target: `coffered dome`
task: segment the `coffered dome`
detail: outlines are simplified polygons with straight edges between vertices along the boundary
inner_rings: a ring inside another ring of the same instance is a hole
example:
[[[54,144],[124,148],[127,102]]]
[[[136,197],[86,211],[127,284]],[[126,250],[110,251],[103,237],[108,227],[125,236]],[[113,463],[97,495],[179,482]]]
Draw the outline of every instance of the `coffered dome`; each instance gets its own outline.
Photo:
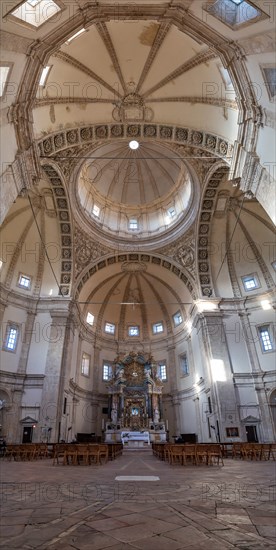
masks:
[[[186,165],[177,152],[165,145],[144,140],[137,142],[138,148],[134,151],[129,146],[130,140],[117,140],[96,148],[89,156],[80,171],[77,184],[77,197],[79,204],[84,211],[87,219],[107,234],[114,234],[127,239],[144,239],[158,236],[182,223],[182,232],[185,223],[187,228],[194,219],[196,200],[195,186]]]

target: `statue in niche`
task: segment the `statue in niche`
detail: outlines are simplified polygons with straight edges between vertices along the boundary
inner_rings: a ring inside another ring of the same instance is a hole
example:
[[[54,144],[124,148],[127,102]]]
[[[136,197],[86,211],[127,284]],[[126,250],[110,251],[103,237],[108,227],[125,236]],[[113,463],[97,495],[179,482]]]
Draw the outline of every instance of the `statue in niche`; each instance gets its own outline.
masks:
[[[158,409],[156,408],[154,411],[154,422],[157,423],[159,422],[160,418],[160,414]]]
[[[114,407],[111,412],[111,417],[113,425],[114,424],[116,424],[117,420],[117,411]]]

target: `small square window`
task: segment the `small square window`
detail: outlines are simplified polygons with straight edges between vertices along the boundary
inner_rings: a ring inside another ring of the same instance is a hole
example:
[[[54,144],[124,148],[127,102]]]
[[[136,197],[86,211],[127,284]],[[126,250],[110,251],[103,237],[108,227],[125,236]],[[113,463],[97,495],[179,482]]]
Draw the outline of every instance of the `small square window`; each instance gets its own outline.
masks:
[[[81,374],[88,377],[89,376],[90,366],[90,355],[84,352],[82,355],[81,370]]]
[[[92,211],[95,216],[98,217],[99,217],[100,211],[99,205],[98,207],[96,204],[94,204],[93,209],[93,211]]]
[[[106,333],[111,334],[115,334],[115,324],[114,324],[107,322],[105,323],[105,327],[104,329]]]
[[[173,316],[173,319],[175,327],[180,325],[183,321],[183,319],[180,311],[176,312]]]
[[[166,381],[167,379],[167,371],[166,364],[164,363],[160,364],[159,363],[158,370],[158,374],[159,378],[163,381]]]
[[[170,207],[167,211],[167,213],[169,217],[169,218],[173,218],[176,214],[175,208],[174,207]]]
[[[132,336],[139,336],[139,326],[129,326],[128,329],[128,336],[134,337]]]
[[[18,286],[27,290],[29,290],[31,287],[31,277],[27,275],[23,274],[21,274],[19,275]]]
[[[137,230],[138,228],[138,220],[135,218],[133,218],[129,220],[129,226],[128,224],[129,229],[133,230]]]
[[[94,315],[92,313],[88,312],[86,318],[86,322],[90,325],[92,326],[94,322]]]
[[[17,344],[19,332],[19,330],[18,326],[10,324],[8,324],[7,329],[5,341],[4,343],[3,350],[8,351],[15,352]]]
[[[189,374],[189,367],[187,353],[183,353],[180,357],[180,364],[181,376],[185,376]]]
[[[162,333],[164,329],[163,328],[163,323],[161,322],[160,322],[153,324],[153,328],[152,326],[153,332],[155,334]]]
[[[258,327],[258,329],[263,353],[264,352],[268,352],[273,350],[273,342],[272,340],[270,326],[268,325],[263,325],[265,326]]]
[[[106,362],[106,363],[103,364],[103,380],[105,381],[109,381],[112,377],[113,372],[112,365],[112,364]]]
[[[258,278],[256,274],[249,274],[251,275],[243,276],[242,279],[243,285],[245,290],[247,291],[251,291],[255,289],[260,288],[260,284]]]

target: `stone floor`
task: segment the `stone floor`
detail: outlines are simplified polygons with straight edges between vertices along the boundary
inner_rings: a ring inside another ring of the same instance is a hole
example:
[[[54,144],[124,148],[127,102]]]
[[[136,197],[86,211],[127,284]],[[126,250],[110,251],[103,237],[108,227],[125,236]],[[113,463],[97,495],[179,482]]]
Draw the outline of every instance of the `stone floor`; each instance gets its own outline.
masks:
[[[159,550],[224,550],[232,548],[251,550],[275,547],[276,538],[275,525],[275,462],[255,462],[226,459],[224,467],[212,466],[172,466],[160,461],[149,452],[141,451],[125,451],[123,456],[103,466],[53,466],[51,459],[32,462],[17,462],[1,461],[2,508],[1,519],[1,547],[6,549],[95,550],[107,548],[114,550],[126,549]]]

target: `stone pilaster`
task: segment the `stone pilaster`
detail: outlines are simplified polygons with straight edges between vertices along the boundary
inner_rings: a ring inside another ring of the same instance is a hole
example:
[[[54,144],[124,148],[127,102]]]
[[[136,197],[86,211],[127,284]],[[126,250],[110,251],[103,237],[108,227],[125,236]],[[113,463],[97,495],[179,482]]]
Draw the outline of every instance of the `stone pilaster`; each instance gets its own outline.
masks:
[[[204,314],[200,314],[195,321],[198,331],[198,336],[203,346],[204,351],[203,362],[205,366],[206,377],[209,378],[207,385],[211,387],[212,391],[214,411],[214,419],[218,421],[221,441],[225,440],[226,434],[225,427],[230,427],[234,417],[235,426],[239,427],[241,432],[240,420],[238,415],[237,406],[237,398],[233,380],[231,360],[228,350],[223,323],[223,316],[221,312],[205,312]]]
[[[22,401],[23,389],[16,389],[11,393],[13,393],[12,398],[12,402],[8,408],[6,412],[6,429],[7,443],[21,443],[22,441],[23,427],[20,423],[21,417],[21,409]]]
[[[203,441],[202,430],[201,420],[200,411],[199,397],[196,397],[192,400],[194,401],[196,418],[197,431],[198,437],[198,441],[201,442]]]
[[[62,412],[64,388],[67,369],[69,373],[72,353],[72,339],[71,328],[67,312],[56,311],[51,313],[52,320],[49,337],[48,351],[46,360],[45,377],[41,402],[41,415],[40,420],[51,428],[51,441],[57,441],[60,431]]]
[[[18,365],[18,373],[22,374],[26,373],[29,354],[32,338],[34,334],[34,326],[36,314],[37,313],[28,311],[26,320],[24,324],[24,332],[22,336],[22,343],[20,357]]]

